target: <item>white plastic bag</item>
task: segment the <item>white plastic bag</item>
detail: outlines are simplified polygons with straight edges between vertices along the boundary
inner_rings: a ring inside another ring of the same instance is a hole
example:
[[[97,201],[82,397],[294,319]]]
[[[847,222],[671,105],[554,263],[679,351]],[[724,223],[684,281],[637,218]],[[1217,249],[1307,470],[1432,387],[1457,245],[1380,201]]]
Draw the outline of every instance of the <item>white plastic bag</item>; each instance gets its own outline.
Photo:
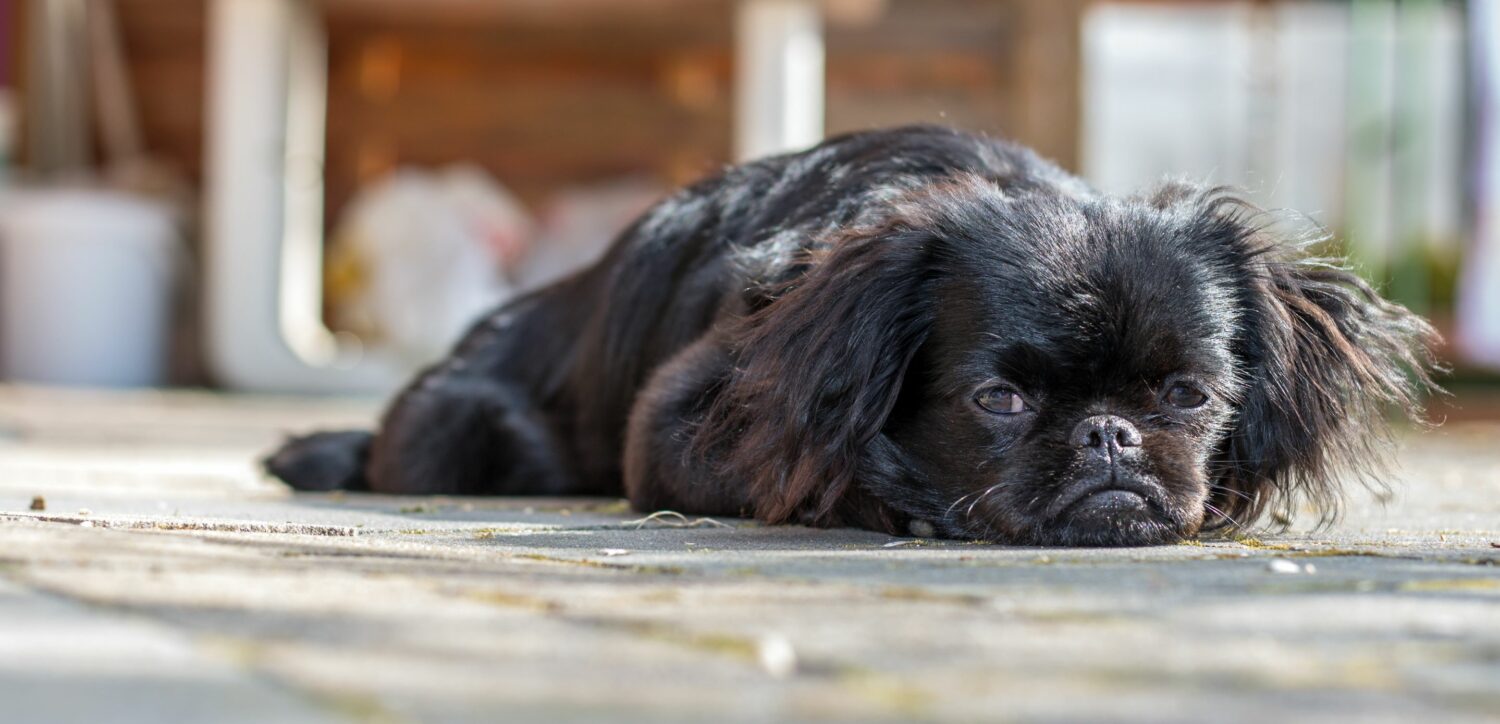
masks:
[[[519,202],[479,169],[460,165],[437,174],[404,169],[361,191],[342,216],[330,249],[326,283],[334,326],[354,333],[414,367],[442,356],[477,315],[509,297],[515,290],[506,277],[507,268],[523,257],[534,234],[533,223]]]

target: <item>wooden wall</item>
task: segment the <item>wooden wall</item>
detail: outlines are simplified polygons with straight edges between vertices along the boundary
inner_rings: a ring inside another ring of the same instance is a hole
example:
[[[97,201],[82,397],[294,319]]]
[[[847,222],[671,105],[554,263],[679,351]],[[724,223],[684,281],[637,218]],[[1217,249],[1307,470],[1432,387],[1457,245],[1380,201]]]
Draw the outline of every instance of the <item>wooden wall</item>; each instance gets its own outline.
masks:
[[[731,160],[732,3],[722,0],[647,0],[613,3],[453,2],[428,5],[390,0],[325,0],[330,56],[329,140],[326,172],[330,219],[361,183],[401,164],[480,163],[528,202],[540,203],[561,187],[635,174],[676,185]],[[1075,165],[1078,100],[1077,23],[1083,0],[873,0],[830,4],[828,27],[828,131],[833,132],[917,121],[945,123],[1019,138],[1070,167]],[[201,0],[117,0],[148,146],[196,180],[201,178],[205,11]]]
[[[639,173],[671,183],[686,181],[726,161],[730,140],[730,23],[726,5],[698,2],[662,17],[632,18],[608,10],[589,16],[556,16],[530,12],[513,18],[485,16],[481,23],[446,17],[413,24],[408,17],[337,11],[328,17],[330,60],[328,186],[331,205],[338,206],[357,185],[400,164],[439,164],[465,160],[479,163],[527,201],[537,202],[563,186]]]

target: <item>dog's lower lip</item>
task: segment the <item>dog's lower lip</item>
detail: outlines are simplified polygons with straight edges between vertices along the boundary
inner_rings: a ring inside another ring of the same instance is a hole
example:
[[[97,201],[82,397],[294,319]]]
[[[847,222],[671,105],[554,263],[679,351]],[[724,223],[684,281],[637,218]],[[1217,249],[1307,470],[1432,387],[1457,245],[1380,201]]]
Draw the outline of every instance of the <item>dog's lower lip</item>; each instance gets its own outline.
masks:
[[[1098,491],[1085,496],[1074,505],[1086,503],[1097,506],[1121,509],[1142,508],[1147,506],[1147,499],[1138,492],[1116,488],[1111,488]]]
[[[1098,505],[1119,510],[1130,510],[1156,508],[1157,504],[1147,492],[1130,487],[1105,485],[1082,493],[1073,498],[1059,509],[1056,515],[1063,516],[1070,514],[1086,506]]]

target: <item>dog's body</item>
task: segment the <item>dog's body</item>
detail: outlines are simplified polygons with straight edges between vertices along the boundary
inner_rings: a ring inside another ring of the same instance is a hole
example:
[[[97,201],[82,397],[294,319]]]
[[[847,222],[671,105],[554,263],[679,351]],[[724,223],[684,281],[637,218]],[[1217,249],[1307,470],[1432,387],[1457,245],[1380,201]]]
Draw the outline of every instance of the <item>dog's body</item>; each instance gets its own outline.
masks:
[[[1297,259],[1250,224],[1242,206],[1223,193],[1173,185],[1137,199],[1106,198],[1021,147],[938,128],[920,127],[842,136],[808,151],[735,167],[666,199],[626,230],[601,262],[573,277],[507,304],[476,324],[448,357],[421,373],[392,404],[377,433],[323,433],[293,440],[266,462],[272,472],[300,489],[346,488],[408,494],[627,494],[635,507],[904,532],[913,520],[929,521],[940,534],[1017,543],[1120,544],[1164,542],[1301,495],[1329,503],[1334,471],[1363,465],[1380,430],[1379,403],[1413,405],[1427,378],[1429,327],[1339,269]]]

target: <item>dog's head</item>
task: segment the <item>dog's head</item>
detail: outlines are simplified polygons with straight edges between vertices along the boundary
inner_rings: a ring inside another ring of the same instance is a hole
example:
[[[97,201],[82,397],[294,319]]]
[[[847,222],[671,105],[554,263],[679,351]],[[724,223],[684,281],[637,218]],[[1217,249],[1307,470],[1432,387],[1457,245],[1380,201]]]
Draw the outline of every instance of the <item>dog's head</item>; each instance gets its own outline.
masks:
[[[1432,328],[1400,306],[1384,301],[1356,276],[1270,237],[1260,214],[1228,193],[1173,184],[1145,198],[1084,198],[1043,190],[1012,197],[981,179],[960,179],[903,202],[889,224],[835,238],[796,285],[746,319],[734,349],[738,363],[703,431],[735,440],[723,461],[730,473],[750,483],[756,515],[770,521],[871,524],[859,511],[884,510],[888,527],[900,527],[899,516],[928,521],[942,534],[1020,544],[1131,545],[1174,541],[1207,527],[1247,524],[1267,510],[1305,499],[1331,511],[1339,475],[1377,460],[1388,403],[1416,411],[1431,368]]]

